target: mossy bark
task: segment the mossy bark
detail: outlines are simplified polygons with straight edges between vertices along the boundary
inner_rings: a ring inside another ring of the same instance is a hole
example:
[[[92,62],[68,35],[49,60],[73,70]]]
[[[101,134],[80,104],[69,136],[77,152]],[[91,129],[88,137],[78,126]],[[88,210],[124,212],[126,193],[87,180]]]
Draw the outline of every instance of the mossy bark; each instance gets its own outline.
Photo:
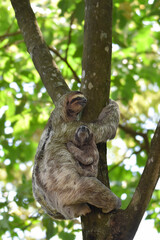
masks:
[[[110,84],[111,63],[112,41],[112,0],[100,0],[85,0],[85,15],[84,38],[83,58],[82,63],[82,82],[81,89],[83,93],[87,96],[88,102],[86,107],[83,113],[83,119],[86,121],[92,121],[97,119],[98,115],[109,100]],[[94,207],[92,207],[92,212],[86,216],[82,218],[82,223],[83,239],[86,240],[102,240],[106,238],[106,234],[109,229],[104,223],[107,223],[106,216],[108,219],[108,215],[102,214],[101,210]],[[107,167],[106,152],[106,144],[101,142],[98,146],[100,156],[99,167],[98,179],[102,182],[107,186],[109,186],[108,171]]]

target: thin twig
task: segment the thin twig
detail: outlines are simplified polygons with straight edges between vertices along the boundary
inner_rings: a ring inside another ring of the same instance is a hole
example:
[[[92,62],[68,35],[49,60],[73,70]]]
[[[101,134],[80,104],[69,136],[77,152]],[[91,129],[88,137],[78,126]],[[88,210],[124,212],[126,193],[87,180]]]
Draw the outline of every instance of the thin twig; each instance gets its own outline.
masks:
[[[145,148],[147,152],[148,154],[150,149],[150,144],[149,142],[147,133],[144,133],[136,131],[130,127],[119,124],[119,128],[123,130],[124,131],[129,134],[135,139],[135,137],[139,135],[139,136],[143,137],[145,145]]]
[[[127,159],[130,159],[132,155],[137,154],[144,150],[146,148],[142,147],[141,146],[140,150],[136,151],[134,151],[129,155],[131,156],[126,157],[125,155],[123,159],[122,159],[109,169],[109,173],[112,171]]]
[[[74,75],[74,79],[79,83],[81,83],[81,82],[78,76],[72,67],[69,63],[66,58],[61,56],[58,50],[49,46],[49,48],[48,46],[49,50],[56,54],[62,61],[64,61],[69,68],[73,74]]]
[[[17,41],[10,43],[7,44],[0,48],[0,49],[4,49],[9,47],[14,44],[15,45],[17,45],[25,41],[23,40],[17,40]]]
[[[72,26],[74,19],[74,11],[72,15],[71,14],[70,28],[68,35],[68,41],[66,50],[65,54],[65,58],[67,62],[68,55],[68,52],[71,41],[72,27]]]
[[[21,34],[21,31],[17,31],[17,32],[10,33],[6,33],[6,34],[0,36],[0,40],[2,40],[9,37],[15,36]]]

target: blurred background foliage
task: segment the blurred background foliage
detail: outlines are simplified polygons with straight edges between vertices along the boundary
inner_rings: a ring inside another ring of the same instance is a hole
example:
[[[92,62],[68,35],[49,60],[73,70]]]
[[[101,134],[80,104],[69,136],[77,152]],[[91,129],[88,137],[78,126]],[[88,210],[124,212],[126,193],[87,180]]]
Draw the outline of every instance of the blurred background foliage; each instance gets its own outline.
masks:
[[[0,1],[0,57],[0,184],[0,239],[50,239],[56,235],[61,239],[70,240],[75,239],[75,234],[81,227],[78,220],[74,221],[53,221],[46,216],[32,197],[31,175],[35,152],[43,129],[51,112],[54,107],[33,65],[18,27],[10,1]],[[125,208],[130,200],[142,172],[148,156],[149,144],[158,120],[160,109],[160,25],[160,0],[114,0],[113,13],[113,47],[111,89],[111,98],[119,102],[121,113],[121,121],[117,136],[113,141],[108,143],[108,154],[109,172],[112,189],[122,200],[122,207]],[[41,1],[32,0],[32,6],[45,39],[58,66],[71,89],[76,90],[80,88],[81,76],[81,63],[83,46],[84,0],[45,0]],[[155,226],[160,232],[160,187],[158,183],[147,211],[147,219],[154,218]]]

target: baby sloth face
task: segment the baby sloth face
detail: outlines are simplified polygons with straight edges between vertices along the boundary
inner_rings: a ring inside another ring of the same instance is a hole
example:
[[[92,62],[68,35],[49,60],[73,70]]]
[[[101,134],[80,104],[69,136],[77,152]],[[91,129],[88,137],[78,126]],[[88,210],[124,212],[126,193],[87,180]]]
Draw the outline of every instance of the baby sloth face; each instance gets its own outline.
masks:
[[[76,131],[75,138],[76,144],[77,146],[81,146],[89,144],[89,142],[93,139],[93,135],[90,131],[88,127],[84,125],[81,125]]]

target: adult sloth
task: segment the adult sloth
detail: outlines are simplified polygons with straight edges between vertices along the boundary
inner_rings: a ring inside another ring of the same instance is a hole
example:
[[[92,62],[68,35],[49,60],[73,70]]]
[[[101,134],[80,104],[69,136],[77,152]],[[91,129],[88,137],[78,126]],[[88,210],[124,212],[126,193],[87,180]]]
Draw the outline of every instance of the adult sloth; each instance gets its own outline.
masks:
[[[67,148],[67,143],[74,140],[75,132],[78,127],[84,124],[77,120],[77,116],[82,110],[86,103],[86,99],[81,92],[70,92],[60,98],[56,105],[54,110],[43,133],[36,153],[35,162],[33,173],[33,192],[36,199],[51,217],[56,218],[60,218],[71,219],[88,213],[91,211],[88,204],[90,204],[102,209],[102,211],[106,213],[111,211],[120,207],[120,199],[113,193],[95,177],[81,176],[77,170],[75,161]],[[114,137],[115,136],[119,120],[119,110],[118,105],[113,101],[111,101],[101,112],[97,121],[93,123],[89,123],[85,124],[91,131],[94,135],[95,141],[96,143],[103,142]]]

